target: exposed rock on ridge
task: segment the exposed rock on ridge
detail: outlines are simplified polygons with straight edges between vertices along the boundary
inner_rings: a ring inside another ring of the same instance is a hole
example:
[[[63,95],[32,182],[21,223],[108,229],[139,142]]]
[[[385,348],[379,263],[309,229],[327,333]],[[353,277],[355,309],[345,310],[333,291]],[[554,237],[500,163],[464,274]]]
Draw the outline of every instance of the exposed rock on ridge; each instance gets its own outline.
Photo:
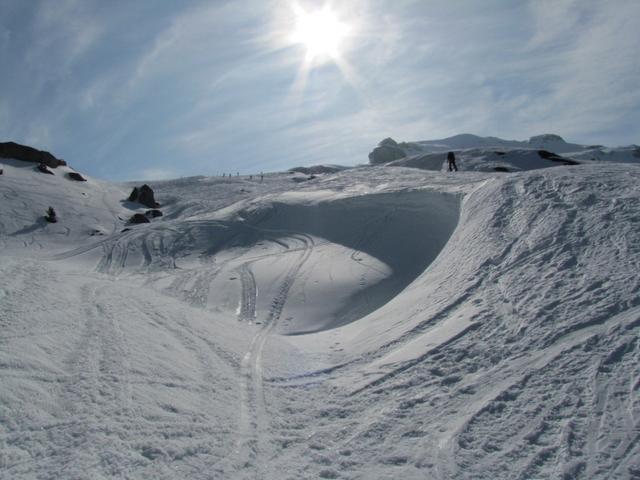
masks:
[[[159,203],[155,201],[154,194],[153,190],[146,183],[140,187],[134,187],[128,199],[129,201],[141,203],[141,204],[150,208],[155,208],[159,206]]]
[[[386,163],[406,157],[406,154],[404,150],[398,146],[397,142],[391,138],[386,138],[380,142],[378,146],[368,155],[369,161],[371,165],[377,165]]]
[[[58,159],[53,155],[50,152],[38,150],[32,147],[19,144],[12,142],[6,142],[4,143],[0,143],[0,157],[5,158],[10,158],[23,161],[40,164],[44,164],[51,168],[55,168],[59,166],[66,166],[66,162],[64,160]]]

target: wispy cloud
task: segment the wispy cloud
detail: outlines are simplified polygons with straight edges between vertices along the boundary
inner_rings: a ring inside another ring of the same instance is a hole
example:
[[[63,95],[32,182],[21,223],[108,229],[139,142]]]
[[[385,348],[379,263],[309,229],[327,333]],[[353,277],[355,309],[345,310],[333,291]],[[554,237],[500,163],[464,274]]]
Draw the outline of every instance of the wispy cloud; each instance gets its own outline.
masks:
[[[564,26],[557,18],[549,22],[549,6],[541,2],[531,2],[533,17],[538,28],[528,46],[530,53],[538,59],[536,63],[543,67],[536,75],[546,90],[545,94],[532,98],[532,104],[524,112],[530,119],[528,123],[536,128],[546,125],[585,141],[590,137],[596,141],[605,140],[601,132],[608,130],[608,126],[620,123],[630,110],[637,110],[640,105],[640,89],[636,81],[640,76],[640,60],[635,52],[640,44],[640,34],[634,20],[640,18],[640,3],[632,1],[604,2],[567,1],[559,2],[562,7],[558,12],[558,18],[567,20]],[[550,45],[554,47],[551,54],[547,53]]]
[[[407,1],[359,0],[332,3],[337,13],[350,27],[339,65],[329,63],[303,72],[304,48],[290,43],[295,20],[292,1],[309,10],[323,3],[312,0],[191,0],[183,2],[69,0],[28,2],[5,0],[0,6],[0,52],[8,75],[0,76],[0,126],[7,137],[52,150],[91,174],[122,179],[152,168],[167,172],[174,163],[186,174],[287,168],[293,164],[329,162],[360,163],[379,139],[391,135],[400,140],[430,139],[465,132],[520,139],[542,132],[557,132],[571,140],[599,143],[638,143],[640,127],[635,119],[640,112],[638,20],[640,5],[636,0],[542,0],[514,2],[506,0]]]

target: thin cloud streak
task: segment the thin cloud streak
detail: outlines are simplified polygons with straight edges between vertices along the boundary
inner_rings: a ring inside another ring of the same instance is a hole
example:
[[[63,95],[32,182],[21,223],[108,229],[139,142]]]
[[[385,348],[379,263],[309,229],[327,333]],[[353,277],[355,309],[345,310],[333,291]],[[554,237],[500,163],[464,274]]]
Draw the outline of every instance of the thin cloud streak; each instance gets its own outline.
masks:
[[[356,0],[332,3],[340,20],[350,24],[350,32],[337,63],[304,66],[305,48],[290,43],[294,17],[290,0],[189,1],[184,3],[69,0],[58,2],[5,0],[0,8],[0,47],[9,75],[0,78],[0,86],[7,94],[0,102],[0,128],[8,138],[51,150],[90,174],[122,180],[153,168],[170,169],[179,164],[185,175],[231,171],[283,169],[303,163],[363,163],[376,141],[390,135],[400,140],[432,139],[464,132],[518,139],[549,131],[585,143],[633,143],[640,135],[637,115],[640,110],[638,21],[640,4],[634,0],[603,2],[593,0],[523,1],[401,1],[392,8],[383,0]],[[318,2],[299,0],[301,6],[310,11]]]

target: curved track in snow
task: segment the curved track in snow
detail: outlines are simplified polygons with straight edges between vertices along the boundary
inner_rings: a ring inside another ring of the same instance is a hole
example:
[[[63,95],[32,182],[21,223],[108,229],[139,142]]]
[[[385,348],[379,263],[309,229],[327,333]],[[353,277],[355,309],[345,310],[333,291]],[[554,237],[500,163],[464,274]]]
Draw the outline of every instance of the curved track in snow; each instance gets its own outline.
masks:
[[[256,304],[257,292],[256,281],[250,266],[252,262],[243,263],[236,271],[239,273],[241,284],[242,293],[241,294],[241,301],[238,318],[240,321],[253,322],[256,317]]]
[[[277,289],[277,294],[272,300],[271,305],[263,324],[254,336],[242,361],[241,368],[241,379],[240,432],[237,445],[238,453],[238,465],[241,470],[249,469],[255,471],[257,476],[261,477],[261,462],[266,462],[268,438],[269,418],[263,384],[265,380],[263,365],[263,353],[266,342],[276,327],[279,321],[290,290],[294,283],[299,272],[311,254],[314,246],[314,239],[307,235],[298,235],[297,238],[303,241],[305,246],[301,253],[296,251],[286,254],[298,256],[287,271]],[[247,264],[243,264],[244,275],[243,290],[241,312],[251,312],[255,310],[255,281]]]

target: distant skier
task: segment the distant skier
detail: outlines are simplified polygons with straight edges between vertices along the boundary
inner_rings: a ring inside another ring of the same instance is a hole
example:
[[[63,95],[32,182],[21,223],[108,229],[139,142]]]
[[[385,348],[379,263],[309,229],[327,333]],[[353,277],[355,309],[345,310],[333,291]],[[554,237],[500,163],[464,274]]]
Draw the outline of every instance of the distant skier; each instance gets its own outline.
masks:
[[[456,163],[455,156],[454,152],[449,151],[447,155],[448,167],[448,171],[458,171],[458,169]]]

